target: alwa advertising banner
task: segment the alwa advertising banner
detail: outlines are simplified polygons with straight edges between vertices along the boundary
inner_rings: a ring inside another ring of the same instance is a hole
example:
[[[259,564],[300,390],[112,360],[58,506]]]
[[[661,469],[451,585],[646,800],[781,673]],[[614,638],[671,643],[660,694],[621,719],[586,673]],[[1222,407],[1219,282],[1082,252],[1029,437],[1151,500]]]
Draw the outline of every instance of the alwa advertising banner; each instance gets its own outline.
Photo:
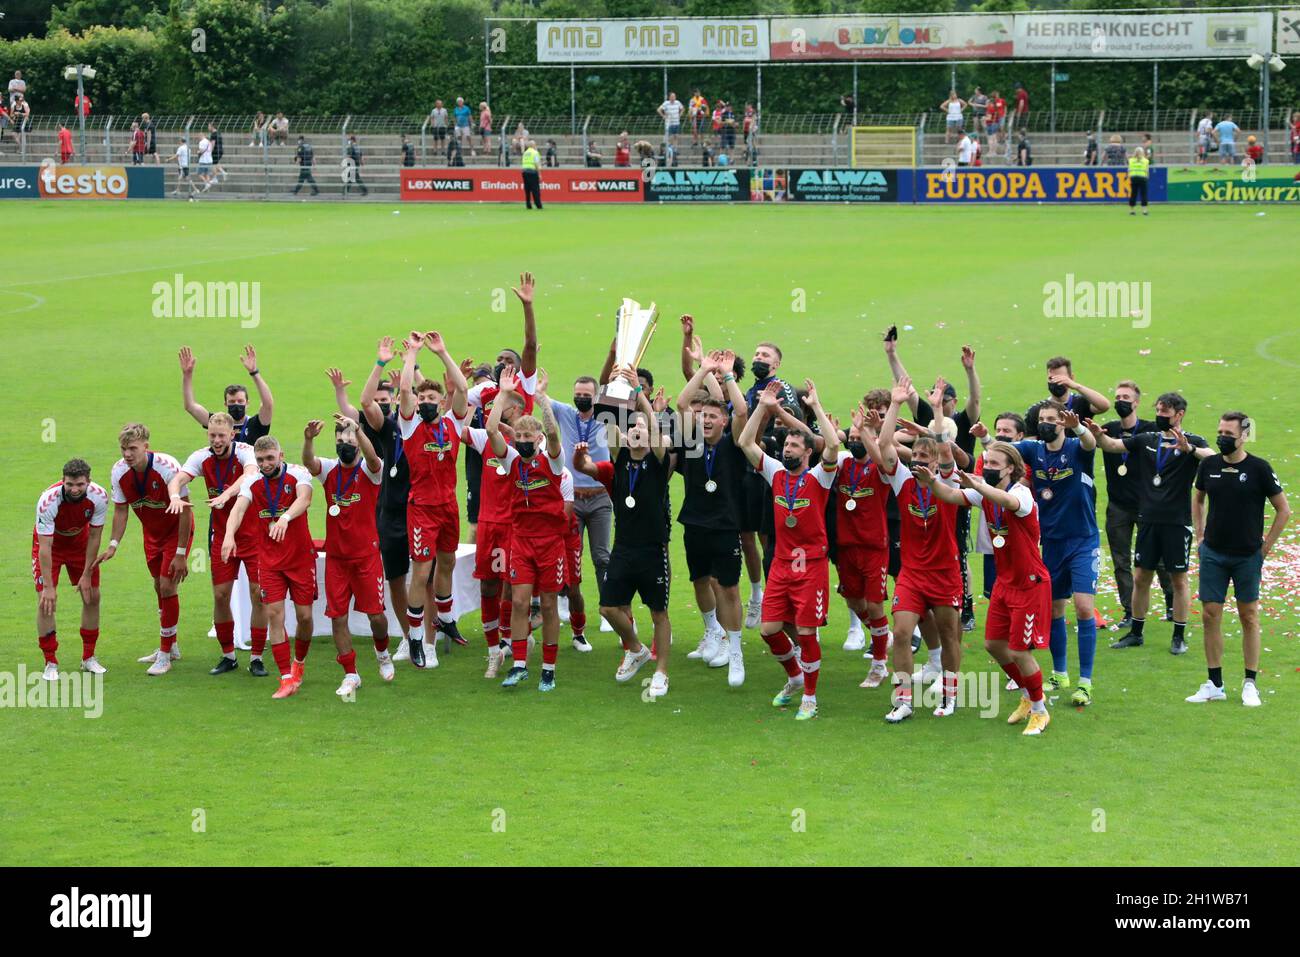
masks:
[[[840,17],[776,17],[771,20],[771,60],[902,60],[1008,58],[1013,54],[1013,21],[1011,15],[995,16],[899,15],[878,17],[849,15]]]

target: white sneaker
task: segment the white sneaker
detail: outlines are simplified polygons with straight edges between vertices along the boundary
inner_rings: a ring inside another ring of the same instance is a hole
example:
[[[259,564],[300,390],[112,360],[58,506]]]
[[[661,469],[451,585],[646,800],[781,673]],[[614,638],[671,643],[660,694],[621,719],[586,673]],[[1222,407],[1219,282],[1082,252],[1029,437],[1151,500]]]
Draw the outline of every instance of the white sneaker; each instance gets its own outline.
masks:
[[[169,655],[170,659],[174,661],[181,659],[181,652],[178,641],[175,641]]]
[[[341,684],[335,693],[346,701],[355,699],[355,693],[362,683],[359,675],[354,673],[347,673],[344,676]]]
[[[138,663],[152,663],[156,661],[159,654],[159,650],[156,650],[148,654],[137,659]]]
[[[744,622],[744,627],[751,629],[758,628],[761,621],[761,601],[757,603],[751,598],[748,602]]]
[[[236,637],[234,645],[237,650],[242,650],[251,651],[252,647],[251,638],[247,639],[240,637]]]
[[[942,668],[934,666],[927,660],[922,670],[921,681],[923,685],[928,685],[937,680],[942,679]]]
[[[732,653],[729,639],[724,635],[720,637],[718,649],[714,657],[708,660],[708,666],[711,668],[720,668],[728,665],[730,661]]]
[[[88,672],[94,674],[104,674],[107,670],[104,666],[97,661],[96,657],[92,657],[85,659],[81,662],[81,671]],[[1256,704],[1258,704],[1258,698],[1256,695]]]
[[[911,717],[913,713],[913,708],[910,701],[899,701],[885,717],[885,720],[890,723],[899,723],[904,720]]]
[[[1185,701],[1192,703],[1205,703],[1210,701],[1225,700],[1227,696],[1223,688],[1215,686],[1211,681],[1207,680],[1200,687],[1196,693],[1185,698]],[[1244,700],[1244,688],[1243,690],[1243,702]]]
[[[593,649],[592,645],[588,642],[585,636],[575,636],[572,640],[572,645],[575,650],[582,653],[590,653]]]
[[[599,631],[603,633],[613,633],[615,628],[602,616],[600,616],[600,626]]]
[[[950,698],[941,697],[939,706],[935,708],[933,714],[937,717],[941,717],[952,716],[955,711],[955,696]]]
[[[735,652],[729,655],[728,678],[728,683],[730,687],[735,688],[741,687],[744,683],[745,679],[745,670],[742,652]]]
[[[57,664],[51,662],[46,664],[41,677],[46,681],[57,682],[60,676]]]
[[[409,650],[409,638],[402,638],[397,649],[391,656],[393,661],[409,661],[410,657]]]
[[[642,644],[641,650],[637,652],[625,651],[622,662],[616,672],[615,680],[621,683],[626,682],[634,676],[643,664],[650,659],[650,648]]]
[[[146,671],[147,674],[153,676],[159,676],[164,674],[171,670],[171,659],[167,654],[158,653],[153,663]]]
[[[1004,689],[1009,692],[1014,691],[1020,690],[1019,684],[1012,679],[1008,679]]]
[[[500,666],[504,656],[504,651],[499,647],[488,650],[488,664],[484,674],[484,678],[491,679],[498,676]]]
[[[1243,706],[1252,707],[1258,707],[1262,704],[1257,687],[1253,681],[1246,681],[1243,686],[1241,698]]]
[[[664,673],[660,672],[656,672],[653,676],[647,692],[650,698],[660,698],[667,694],[669,685],[668,676]]]
[[[859,620],[855,626],[850,628],[843,646],[843,650],[848,652],[861,651],[866,648],[866,635]]]
[[[701,660],[708,664],[718,657],[721,647],[726,641],[725,633],[720,631],[706,633],[701,644]]]
[[[567,597],[561,596],[557,598],[557,610],[560,622],[569,622],[571,618],[569,600]]]
[[[709,641],[708,636],[706,635],[700,639],[697,648],[687,654],[687,658],[693,660],[698,660],[702,658]]]
[[[394,680],[395,674],[395,668],[392,657],[388,651],[376,653],[379,671],[381,678],[385,681],[390,681]]]
[[[872,689],[880,686],[889,675],[888,667],[882,662],[874,662],[874,660],[867,676],[859,686],[863,688]]]
[[[436,669],[439,665],[436,648],[436,638],[432,642],[427,639],[423,641],[423,645],[425,658],[425,669]]]

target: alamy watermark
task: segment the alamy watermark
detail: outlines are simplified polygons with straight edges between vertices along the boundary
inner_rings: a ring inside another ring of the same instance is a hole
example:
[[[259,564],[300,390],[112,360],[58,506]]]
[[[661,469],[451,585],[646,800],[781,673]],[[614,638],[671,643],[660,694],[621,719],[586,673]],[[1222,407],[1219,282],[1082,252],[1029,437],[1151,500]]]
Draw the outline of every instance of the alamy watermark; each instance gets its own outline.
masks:
[[[1067,273],[1064,282],[1050,281],[1043,286],[1043,315],[1047,318],[1074,318],[1097,319],[1129,318],[1133,328],[1148,328],[1152,323],[1152,282],[1146,281],[1097,282],[1076,279],[1074,273]]]
[[[256,328],[260,323],[261,282],[214,282],[186,281],[182,273],[176,273],[171,282],[159,281],[153,284],[151,291],[153,296],[152,315],[156,318],[238,318],[242,328]]]
[[[0,671],[0,708],[52,708],[81,710],[85,718],[98,718],[103,714],[104,675],[80,671],[60,674],[57,681],[46,680],[40,670],[28,671],[26,664],[19,664],[16,672]]]

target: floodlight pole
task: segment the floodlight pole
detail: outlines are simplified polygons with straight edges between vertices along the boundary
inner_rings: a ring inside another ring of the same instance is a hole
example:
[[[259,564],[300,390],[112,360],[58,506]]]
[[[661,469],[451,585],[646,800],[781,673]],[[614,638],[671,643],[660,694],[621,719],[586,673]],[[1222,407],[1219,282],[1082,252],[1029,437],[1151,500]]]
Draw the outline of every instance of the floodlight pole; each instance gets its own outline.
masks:
[[[83,73],[84,64],[77,63],[76,67],[77,89],[77,100],[76,105],[78,116],[79,125],[81,162],[85,163],[89,161],[86,147],[85,126],[85,117]]]
[[[1056,107],[1056,60],[1052,59],[1050,66],[1051,71],[1050,94],[1050,132],[1055,135]]]
[[[571,112],[571,134],[577,133],[576,120],[576,68],[571,64],[570,71]]]
[[[1153,108],[1152,131],[1153,138],[1158,129],[1158,105],[1159,61],[1153,61]]]
[[[1268,162],[1269,152],[1270,105],[1270,76],[1269,61],[1273,55],[1270,51],[1261,67],[1262,100],[1263,136],[1263,154],[1266,162]]]

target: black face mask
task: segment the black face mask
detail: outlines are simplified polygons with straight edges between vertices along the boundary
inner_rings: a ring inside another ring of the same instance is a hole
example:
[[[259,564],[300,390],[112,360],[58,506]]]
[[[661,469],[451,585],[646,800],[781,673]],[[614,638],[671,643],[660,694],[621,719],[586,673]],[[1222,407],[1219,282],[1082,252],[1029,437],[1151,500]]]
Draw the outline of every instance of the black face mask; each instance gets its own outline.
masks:
[[[782,463],[785,469],[790,472],[793,472],[800,469],[803,464],[803,456],[788,456],[783,456]]]
[[[1171,416],[1157,414],[1155,422],[1157,430],[1162,432],[1170,430],[1172,426]]]
[[[378,403],[379,411],[380,409],[382,415],[386,418],[391,415],[391,403],[386,402],[384,403]]]
[[[1048,386],[1049,393],[1057,398],[1063,398],[1068,392],[1068,387],[1063,384],[1049,381]]]
[[[1237,449],[1237,441],[1235,437],[1221,435],[1217,437],[1216,443],[1218,448],[1222,454],[1227,455],[1234,453]]]
[[[1125,400],[1116,400],[1114,406],[1116,413],[1122,418],[1127,418],[1134,410],[1134,404]]]
[[[1058,426],[1053,423],[1046,423],[1040,422],[1037,427],[1038,436],[1044,443],[1050,443],[1056,439],[1058,434]]]
[[[853,458],[857,459],[861,459],[867,455],[867,450],[865,444],[860,441],[849,441],[846,445],[846,449]]]
[[[983,472],[983,480],[988,484],[992,486],[998,486],[1002,478],[1002,474],[1000,469],[986,467]]]
[[[423,402],[418,404],[418,412],[423,422],[430,423],[438,419],[439,407],[437,403]]]
[[[502,363],[498,363],[494,368],[494,377],[498,383],[499,383],[506,364]]]
[[[584,413],[590,411],[593,405],[593,401],[592,397],[583,395],[584,396],[574,396],[573,402],[576,409],[580,412]]]
[[[228,404],[226,408],[227,413],[237,422],[242,421],[246,414],[246,406],[237,404]]]
[[[751,365],[751,370],[756,379],[761,380],[765,379],[770,375],[771,369],[769,363],[758,360],[754,360]]]
[[[536,449],[535,443],[528,441],[521,441],[516,443],[515,447],[520,456],[525,459],[530,459],[535,455]]]
[[[336,443],[336,450],[339,460],[347,465],[351,465],[356,458],[358,453],[357,446],[341,442]]]

